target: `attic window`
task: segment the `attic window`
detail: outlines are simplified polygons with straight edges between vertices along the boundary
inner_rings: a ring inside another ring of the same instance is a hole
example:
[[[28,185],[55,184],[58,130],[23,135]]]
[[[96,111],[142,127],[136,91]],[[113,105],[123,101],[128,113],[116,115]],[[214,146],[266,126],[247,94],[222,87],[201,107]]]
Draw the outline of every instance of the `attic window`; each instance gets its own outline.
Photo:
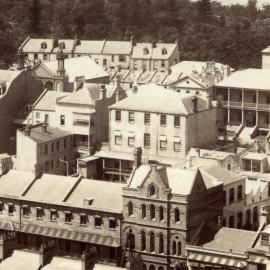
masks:
[[[166,55],[168,53],[166,48],[162,48],[162,55]]]
[[[47,47],[47,43],[46,42],[42,42],[41,45],[41,49],[46,49]]]
[[[149,50],[146,46],[143,50],[143,54],[145,55],[149,54]]]

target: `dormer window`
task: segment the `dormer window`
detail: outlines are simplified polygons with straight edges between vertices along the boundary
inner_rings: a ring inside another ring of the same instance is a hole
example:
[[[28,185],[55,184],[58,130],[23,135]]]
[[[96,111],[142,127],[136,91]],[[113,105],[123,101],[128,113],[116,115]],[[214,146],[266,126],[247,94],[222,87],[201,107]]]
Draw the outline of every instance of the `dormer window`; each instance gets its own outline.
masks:
[[[162,55],[166,55],[168,53],[166,48],[162,48]]]
[[[149,50],[146,46],[143,50],[143,54],[145,55],[149,54]]]
[[[60,48],[65,49],[65,43],[63,42],[62,41],[59,45]]]
[[[41,45],[41,49],[47,49],[47,43],[46,42],[42,42]]]

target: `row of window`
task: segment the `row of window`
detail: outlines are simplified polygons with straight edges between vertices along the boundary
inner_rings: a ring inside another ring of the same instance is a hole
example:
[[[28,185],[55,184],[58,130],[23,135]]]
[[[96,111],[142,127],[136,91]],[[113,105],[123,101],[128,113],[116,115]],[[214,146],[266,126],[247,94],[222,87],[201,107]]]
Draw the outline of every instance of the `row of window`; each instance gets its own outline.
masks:
[[[167,124],[167,115],[163,114],[161,114],[160,117],[160,125],[162,126],[166,126]],[[132,111],[128,112],[128,122],[131,123],[135,123],[135,112],[130,112]],[[144,113],[144,124],[150,124],[151,120],[151,114],[149,113]],[[180,116],[178,115],[174,115],[174,127],[180,127]],[[121,110],[116,110],[115,115],[115,121],[121,121],[122,117]]]
[[[229,199],[228,204],[231,204],[235,202],[235,188],[231,188],[230,190],[229,188]],[[243,186],[241,185],[240,184],[237,188],[237,198],[236,202],[242,200],[243,198]],[[227,193],[225,190],[223,193],[223,199],[225,206],[227,203]]]
[[[162,150],[167,150],[168,143],[167,138],[166,136],[162,135],[161,135],[159,139],[159,149]],[[174,137],[173,144],[173,149],[176,153],[177,152],[181,151],[181,142],[180,137]],[[144,147],[147,148],[151,148],[151,140],[150,133],[145,133],[144,136]],[[134,147],[135,145],[135,137],[134,132],[129,132],[128,139],[128,146],[130,147]],[[122,135],[119,131],[114,132],[118,135],[115,135],[114,140],[115,145],[122,145]]]
[[[55,222],[56,222],[59,217],[58,211],[54,209],[50,209],[50,221]],[[23,204],[22,209],[22,213],[23,217],[30,217],[31,215],[31,210],[29,206]],[[102,217],[97,215],[95,216],[94,217],[94,226],[97,227],[102,227],[104,223]],[[40,207],[36,207],[36,218],[39,219],[44,219],[45,215],[44,209]],[[89,219],[88,215],[81,213],[80,216],[80,225],[88,225],[89,223]],[[73,219],[73,214],[69,211],[65,211],[65,218],[64,222],[68,224],[71,224]],[[109,227],[110,229],[114,229],[117,227],[117,223],[116,218],[113,217],[109,218]],[[14,204],[10,203],[7,204],[8,209],[7,210],[9,215],[13,215],[16,210]],[[3,203],[0,203],[0,213],[3,213],[4,209],[5,208]]]
[[[46,155],[50,153],[48,152],[53,153],[58,152],[60,151],[60,147],[61,141],[64,149],[67,147],[67,138],[63,138],[65,139],[61,139],[55,142],[47,143],[46,143],[42,145],[40,145],[40,153],[38,154],[43,155],[43,154]],[[50,148],[50,152],[49,150]]]
[[[150,232],[149,235],[148,240],[145,231],[140,232],[140,237],[141,247],[140,245],[141,251],[147,251],[153,253],[159,252],[157,253],[162,254],[164,254],[164,244],[165,242],[164,235],[160,233],[160,234],[156,235],[154,232]],[[181,242],[177,236],[176,237],[172,242],[171,248],[171,252],[170,254],[174,256],[181,256],[182,252],[182,246]],[[135,249],[136,238],[132,231],[133,230],[130,230],[127,236],[128,242],[129,240],[129,245],[130,249]],[[156,247],[156,238],[158,238],[158,247]],[[147,250],[147,243],[149,243],[149,249]]]
[[[154,220],[164,221],[164,216],[165,218],[164,212],[164,208],[161,206],[158,207],[158,209],[156,209],[155,205],[151,204],[149,206],[149,214],[150,220],[156,221]],[[180,221],[180,211],[178,207],[174,208],[174,221],[175,223],[179,223]],[[147,216],[147,206],[144,204],[142,204],[141,207],[141,218],[145,220],[146,220]],[[132,202],[128,202],[128,215],[129,217],[133,217],[134,215],[134,206]],[[156,213],[157,211],[155,210],[158,210],[158,216],[157,213]]]

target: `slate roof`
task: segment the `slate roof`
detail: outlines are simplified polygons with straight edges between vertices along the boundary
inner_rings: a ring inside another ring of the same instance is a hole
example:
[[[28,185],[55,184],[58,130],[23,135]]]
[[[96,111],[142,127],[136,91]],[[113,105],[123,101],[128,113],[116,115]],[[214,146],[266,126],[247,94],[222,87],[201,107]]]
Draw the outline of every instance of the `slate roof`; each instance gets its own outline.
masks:
[[[105,40],[80,40],[80,44],[76,46],[75,51],[76,54],[84,53],[93,54],[101,54],[102,51],[104,46]]]
[[[31,128],[29,137],[38,142],[45,142],[53,140],[70,135],[71,133],[55,127],[47,126],[47,130],[45,133],[42,129],[42,125],[40,123],[40,125],[32,127]]]
[[[219,250],[224,251],[228,251],[232,250],[232,252],[246,253],[244,252],[246,252],[248,248],[250,248],[254,241],[257,234],[256,232],[250,231],[231,228],[223,227],[217,233],[212,241],[204,245],[203,247],[211,249]],[[236,242],[236,239],[240,240]]]
[[[111,109],[117,109],[138,111],[149,112],[163,113],[168,114],[173,114],[188,115],[193,113],[194,106],[192,101],[194,97],[193,95],[184,95],[181,93],[174,92],[167,90],[160,86],[152,85],[145,85],[138,87],[138,93],[131,95],[124,99],[110,106]],[[197,96],[197,111],[207,110],[207,100]]]
[[[31,38],[27,40],[23,47],[23,51],[25,52],[42,53],[47,53],[51,52],[51,51],[53,47],[53,39],[45,39],[35,38]],[[48,43],[47,44],[47,48],[42,50],[41,45],[44,42]]]
[[[36,102],[33,107],[34,110],[49,111],[55,111],[56,103],[56,102],[58,99],[67,95],[69,95],[69,93],[59,92],[53,91],[49,91],[47,90],[46,92],[45,90]]]
[[[130,55],[132,50],[132,45],[130,41],[105,41],[105,44],[102,53],[105,54],[117,54],[122,55],[120,54],[126,55]]]
[[[217,84],[218,87],[239,88],[248,89],[252,89],[265,90],[270,91],[270,70],[266,69],[255,69],[249,68],[251,69],[248,69],[237,71],[232,74],[228,77],[224,79]]]
[[[99,209],[112,211],[116,211],[120,213],[122,212],[122,189],[125,185],[125,184],[96,180],[82,179],[78,186],[75,189],[67,200],[66,203],[76,206],[81,207],[87,207]],[[84,199],[93,199],[92,205],[88,206],[84,206]]]

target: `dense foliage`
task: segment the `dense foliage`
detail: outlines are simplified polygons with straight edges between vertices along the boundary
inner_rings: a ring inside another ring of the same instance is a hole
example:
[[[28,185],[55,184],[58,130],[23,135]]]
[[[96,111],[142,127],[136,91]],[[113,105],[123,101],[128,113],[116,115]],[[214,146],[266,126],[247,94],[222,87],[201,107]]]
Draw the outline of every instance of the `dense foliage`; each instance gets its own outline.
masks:
[[[181,56],[181,59],[190,60],[214,60],[229,64],[236,68],[261,67],[261,50],[270,44],[270,6],[265,6],[261,11],[256,8],[256,0],[250,0],[247,6],[234,5],[230,6],[223,6],[216,2],[209,2],[209,0],[201,0],[197,2],[186,0],[62,0],[0,0],[0,57],[9,62],[11,61],[19,44],[29,35],[33,37],[54,37],[73,38],[77,36],[84,39],[96,39],[129,40],[132,34],[136,41],[156,41],[173,42],[178,39]]]

